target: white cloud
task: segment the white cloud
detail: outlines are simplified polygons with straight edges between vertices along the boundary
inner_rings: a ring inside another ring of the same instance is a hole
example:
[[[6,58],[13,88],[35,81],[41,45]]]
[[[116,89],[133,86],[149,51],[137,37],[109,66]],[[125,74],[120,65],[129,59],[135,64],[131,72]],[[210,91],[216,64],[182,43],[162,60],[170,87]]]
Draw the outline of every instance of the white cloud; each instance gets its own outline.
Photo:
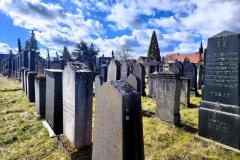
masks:
[[[9,54],[10,50],[11,49],[9,45],[4,43],[0,43],[0,54]]]

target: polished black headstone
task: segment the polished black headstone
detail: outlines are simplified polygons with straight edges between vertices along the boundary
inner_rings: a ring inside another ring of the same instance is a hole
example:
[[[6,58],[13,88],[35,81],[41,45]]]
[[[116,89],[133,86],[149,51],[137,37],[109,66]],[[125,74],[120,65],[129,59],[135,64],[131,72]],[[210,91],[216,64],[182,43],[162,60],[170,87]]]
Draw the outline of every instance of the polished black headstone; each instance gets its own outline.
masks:
[[[43,118],[45,118],[45,111],[46,107],[45,109],[46,103],[46,77],[42,75],[42,76],[40,75],[35,77],[35,99],[37,114],[41,116]]]
[[[185,78],[189,78],[190,80],[190,86],[191,92],[197,94],[197,69],[195,65],[196,64],[190,63],[188,63],[184,65],[184,69],[183,74]]]
[[[199,135],[207,138],[212,139],[224,144],[240,149],[240,81],[239,77],[240,73],[240,52],[239,48],[240,44],[240,34],[236,34],[228,31],[224,31],[208,39],[208,43],[205,68],[205,81],[203,93],[203,99],[199,111]]]
[[[27,75],[27,95],[30,102],[35,102],[35,76],[38,74],[35,72],[28,72]]]

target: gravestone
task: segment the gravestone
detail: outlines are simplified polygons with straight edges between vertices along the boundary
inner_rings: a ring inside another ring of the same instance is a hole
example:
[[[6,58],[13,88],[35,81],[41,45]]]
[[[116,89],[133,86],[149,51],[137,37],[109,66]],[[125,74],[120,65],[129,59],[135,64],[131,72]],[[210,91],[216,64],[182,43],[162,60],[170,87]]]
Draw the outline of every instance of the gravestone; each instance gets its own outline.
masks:
[[[182,81],[181,88],[180,103],[186,107],[188,107],[190,104],[190,80],[187,78],[181,77],[181,83]]]
[[[235,148],[240,149],[240,81],[239,77],[240,73],[240,52],[239,48],[240,44],[240,34],[236,34],[228,31],[224,31],[208,39],[207,51],[205,67],[205,81],[203,93],[202,98],[202,102],[200,106],[199,113],[199,135],[219,142]]]
[[[25,70],[24,71],[24,91],[27,96],[27,87],[28,83],[27,78],[27,73],[30,71],[27,69]]]
[[[146,75],[150,76],[150,74],[155,72],[159,72],[160,63],[155,60],[153,60],[151,61],[147,63],[146,62],[146,66],[148,73],[147,71],[148,74]]]
[[[140,92],[142,96],[146,96],[145,87],[145,72],[144,68],[142,64],[136,63],[138,64],[134,64],[133,69],[133,74],[140,79],[141,83],[141,92]]]
[[[108,70],[108,66],[104,64],[100,66],[100,75],[103,77],[103,81],[106,82],[107,80]]]
[[[157,99],[156,116],[162,120],[168,122],[172,123],[177,126],[181,125],[180,124],[180,112],[179,114],[180,106],[180,99],[181,85],[181,81],[179,75],[169,71],[162,71],[164,72],[160,72],[159,77],[157,80]]]
[[[29,71],[27,74],[27,96],[30,102],[35,102],[35,77],[37,74],[38,73],[34,72]]]
[[[126,79],[127,83],[128,83],[137,91],[140,93],[141,89],[141,82],[139,78],[132,74],[131,74],[127,77],[127,81]]]
[[[100,75],[96,75],[95,78],[95,96],[96,94],[96,93],[98,89],[103,83],[103,77]]]
[[[121,80],[125,80],[126,82],[128,75],[129,77],[130,69],[130,68],[127,62],[123,62],[121,68]]]
[[[63,112],[62,93],[62,70],[54,69],[47,69],[45,70],[46,74],[46,108],[45,117],[47,121],[56,134],[61,134],[63,129]]]
[[[176,74],[180,74],[178,75],[181,76],[181,71],[177,66],[173,65],[171,66],[170,66],[169,70],[174,73]]]
[[[96,108],[94,129],[93,148],[93,160],[144,160],[143,135],[142,120],[141,99],[141,95],[133,88],[126,82],[122,80],[118,80],[105,83],[100,87],[97,93],[96,102]]]
[[[112,59],[108,67],[107,81],[115,80],[119,80],[120,78],[120,65],[118,61],[114,59]]]
[[[185,78],[189,78],[190,80],[190,89],[193,94],[197,95],[197,71],[196,66],[192,63],[187,63],[184,65],[184,69],[183,74]]]
[[[198,89],[202,89],[203,81],[204,81],[203,78],[203,65],[199,65],[197,68],[197,83],[198,87],[197,85]]]
[[[63,133],[65,137],[69,140],[74,147],[78,149],[87,146],[91,146],[92,134],[92,110],[93,88],[93,78],[91,70],[84,64],[79,62],[69,62],[65,67],[63,71],[63,82],[62,80],[63,86]]]
[[[184,76],[183,75],[183,66],[182,62],[176,60],[174,64],[172,65],[178,68],[179,70],[180,77]]]
[[[35,78],[35,98],[36,108],[37,114],[41,116],[43,118],[45,118],[46,100],[46,76],[42,74],[43,75],[37,75]]]
[[[159,77],[159,73],[157,72],[153,72],[155,73],[151,73],[149,77],[148,84],[148,96],[152,98],[156,98],[156,94],[157,84],[157,80]]]
[[[24,93],[25,88],[24,75],[24,70],[26,70],[25,66],[24,68],[23,66],[20,71],[22,84],[22,90]]]

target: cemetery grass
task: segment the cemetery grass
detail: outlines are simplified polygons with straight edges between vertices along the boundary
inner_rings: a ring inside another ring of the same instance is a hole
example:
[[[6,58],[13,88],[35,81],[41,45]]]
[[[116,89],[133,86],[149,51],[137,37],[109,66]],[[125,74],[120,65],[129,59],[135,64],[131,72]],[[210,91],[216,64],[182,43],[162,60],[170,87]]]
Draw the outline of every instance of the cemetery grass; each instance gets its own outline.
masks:
[[[57,139],[55,138],[49,138],[47,130],[43,127],[40,118],[37,117],[35,110],[35,103],[29,103],[26,97],[20,88],[20,83],[16,81],[7,79],[1,76],[0,77],[0,160],[29,159],[43,159],[47,160],[51,159],[62,160],[66,159],[63,151],[58,148]]]
[[[171,160],[188,159],[190,160],[195,159],[224,159],[235,160],[240,159],[240,154],[236,152],[228,150],[216,145],[216,144],[200,140],[195,137],[199,134],[197,133],[198,123],[198,109],[200,105],[200,97],[191,96],[191,108],[186,108],[181,106],[180,110],[181,118],[181,127],[175,127],[167,123],[163,122],[154,116],[156,103],[153,99],[146,97],[142,97],[143,119],[144,136],[144,140],[145,160],[150,160],[173,159]]]

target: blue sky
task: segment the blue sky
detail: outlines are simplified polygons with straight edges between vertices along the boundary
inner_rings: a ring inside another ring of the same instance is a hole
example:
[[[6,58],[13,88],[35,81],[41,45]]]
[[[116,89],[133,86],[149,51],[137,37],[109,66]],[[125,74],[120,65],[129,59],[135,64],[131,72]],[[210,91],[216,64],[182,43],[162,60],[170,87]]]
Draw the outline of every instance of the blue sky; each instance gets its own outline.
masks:
[[[61,53],[64,45],[68,46],[72,51],[74,44],[82,40],[94,43],[101,50],[100,54],[110,55],[112,50],[117,50],[122,45],[129,45],[132,49],[132,54],[136,57],[147,54],[151,36],[153,29],[157,32],[161,55],[174,52],[183,53],[192,53],[197,51],[201,40],[203,41],[204,47],[206,47],[208,37],[212,36],[223,30],[228,30],[240,33],[240,9],[239,0],[139,0],[49,0],[0,0],[0,53],[8,53],[9,49],[16,50],[18,36],[21,40],[24,47],[26,41],[29,37],[29,32],[34,28],[41,53],[45,57],[47,47],[52,55],[57,51]]]

